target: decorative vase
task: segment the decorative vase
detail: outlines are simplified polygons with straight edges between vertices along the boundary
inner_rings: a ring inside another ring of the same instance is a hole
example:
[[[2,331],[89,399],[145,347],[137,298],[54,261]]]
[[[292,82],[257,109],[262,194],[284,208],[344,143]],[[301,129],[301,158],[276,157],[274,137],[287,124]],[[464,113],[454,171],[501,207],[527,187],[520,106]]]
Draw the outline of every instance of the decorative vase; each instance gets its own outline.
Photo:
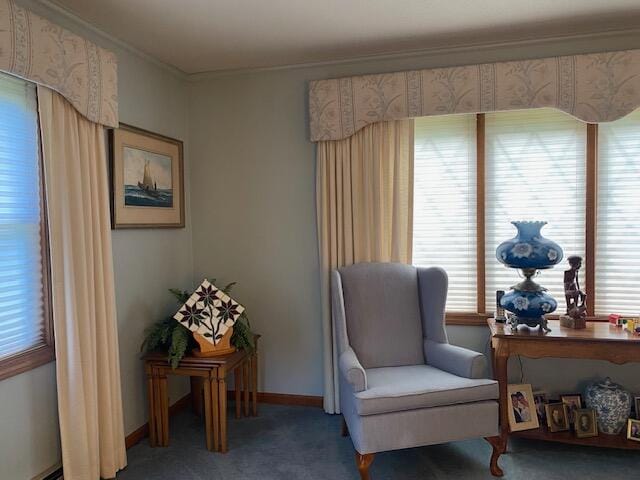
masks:
[[[517,229],[517,233],[515,237],[500,244],[496,250],[496,258],[502,263],[511,268],[526,269],[545,269],[550,268],[561,262],[563,255],[562,248],[556,243],[551,240],[544,238],[541,234],[541,229],[548,223],[545,221],[513,221],[512,223]]]
[[[616,435],[620,434],[627,424],[627,420],[630,416],[632,401],[632,395],[621,386],[612,382],[608,376],[603,382],[597,382],[588,386],[585,391],[585,399],[586,407],[596,410],[599,431],[606,434]]]
[[[230,343],[233,332],[233,326],[228,329],[217,345],[212,344],[208,339],[194,331],[193,336],[200,348],[196,348],[192,350],[192,354],[197,357],[213,357],[225,355],[235,352],[236,348]]]
[[[517,229],[517,236],[500,244],[496,250],[496,258],[505,265],[511,268],[521,269],[525,280],[512,287],[511,291],[501,297],[500,306],[514,314],[510,320],[511,328],[515,330],[520,323],[533,327],[539,326],[545,331],[550,331],[544,315],[554,312],[557,307],[557,302],[552,296],[546,293],[546,289],[532,280],[538,270],[550,268],[561,261],[563,256],[562,248],[556,243],[541,236],[541,228],[548,222],[540,221],[516,221],[511,222]]]

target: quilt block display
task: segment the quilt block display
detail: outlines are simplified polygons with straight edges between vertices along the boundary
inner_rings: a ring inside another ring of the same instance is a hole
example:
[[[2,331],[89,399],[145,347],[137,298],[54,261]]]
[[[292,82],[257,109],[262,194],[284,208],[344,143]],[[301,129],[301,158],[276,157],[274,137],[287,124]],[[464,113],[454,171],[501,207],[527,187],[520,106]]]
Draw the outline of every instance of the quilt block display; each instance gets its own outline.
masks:
[[[244,310],[243,306],[239,304],[229,296],[205,279],[186,302],[173,317],[176,320],[193,332],[202,336],[216,346],[225,334],[236,322]]]

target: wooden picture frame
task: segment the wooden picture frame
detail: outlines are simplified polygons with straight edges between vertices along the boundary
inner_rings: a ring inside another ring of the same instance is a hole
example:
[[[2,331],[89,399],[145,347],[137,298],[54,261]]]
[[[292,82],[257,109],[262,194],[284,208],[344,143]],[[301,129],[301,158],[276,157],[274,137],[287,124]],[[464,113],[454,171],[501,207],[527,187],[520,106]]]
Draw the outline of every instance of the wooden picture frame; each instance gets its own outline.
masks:
[[[574,424],[576,411],[583,408],[583,402],[581,394],[567,394],[559,396],[562,403],[567,406],[568,421],[570,425]]]
[[[178,140],[121,123],[119,128],[109,130],[109,150],[111,197],[111,209],[112,229],[132,228],[183,228],[185,224],[185,207],[183,142]]]
[[[568,431],[569,429],[568,409],[566,405],[561,402],[546,404],[545,409],[547,420],[547,425],[550,432]]]
[[[598,436],[598,428],[595,410],[591,409],[581,409],[574,410],[574,427],[577,438],[585,438]]]
[[[628,419],[627,439],[633,441],[640,442],[640,420]]]
[[[534,397],[532,392],[532,388],[530,384],[510,384],[507,389],[508,393],[509,405],[508,413],[510,430],[513,432],[532,429],[539,428],[539,423],[538,416],[536,411]]]
[[[635,409],[635,415],[637,420],[640,420],[640,396],[636,396],[634,399]]]

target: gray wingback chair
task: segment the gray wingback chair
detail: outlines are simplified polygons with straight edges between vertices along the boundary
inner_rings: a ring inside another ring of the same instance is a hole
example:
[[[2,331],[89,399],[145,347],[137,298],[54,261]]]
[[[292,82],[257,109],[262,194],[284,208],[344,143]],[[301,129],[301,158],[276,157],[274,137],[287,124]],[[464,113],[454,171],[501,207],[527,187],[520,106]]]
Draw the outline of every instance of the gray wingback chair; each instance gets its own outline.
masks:
[[[360,263],[331,272],[332,310],[339,354],[340,388],[340,405],[344,420],[343,435],[350,435],[356,451],[356,461],[362,480],[369,480],[368,470],[375,453],[484,436],[492,444],[491,470],[494,475],[503,475],[496,461],[505,448],[499,437],[499,389],[496,381],[486,378],[487,363],[484,355],[448,343],[444,320],[448,280],[445,271],[439,268],[421,268],[395,263]]]

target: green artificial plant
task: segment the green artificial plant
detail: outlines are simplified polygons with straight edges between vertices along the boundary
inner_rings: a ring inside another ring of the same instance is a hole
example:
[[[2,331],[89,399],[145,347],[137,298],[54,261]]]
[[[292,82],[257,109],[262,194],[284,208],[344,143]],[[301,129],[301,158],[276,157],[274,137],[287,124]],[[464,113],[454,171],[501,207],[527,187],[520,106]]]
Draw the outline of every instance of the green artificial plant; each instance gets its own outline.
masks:
[[[155,323],[145,330],[145,337],[140,350],[146,352],[160,350],[167,351],[167,362],[175,369],[188,350],[197,347],[197,343],[194,339],[191,331],[173,318],[169,317]],[[244,349],[250,351],[254,350],[254,342],[249,320],[244,310],[234,325],[231,340],[231,344],[238,349]],[[180,307],[191,297],[192,293],[178,289],[169,289],[170,292],[176,299]],[[237,282],[233,282],[220,289],[228,295]],[[215,278],[209,282],[215,285]]]

